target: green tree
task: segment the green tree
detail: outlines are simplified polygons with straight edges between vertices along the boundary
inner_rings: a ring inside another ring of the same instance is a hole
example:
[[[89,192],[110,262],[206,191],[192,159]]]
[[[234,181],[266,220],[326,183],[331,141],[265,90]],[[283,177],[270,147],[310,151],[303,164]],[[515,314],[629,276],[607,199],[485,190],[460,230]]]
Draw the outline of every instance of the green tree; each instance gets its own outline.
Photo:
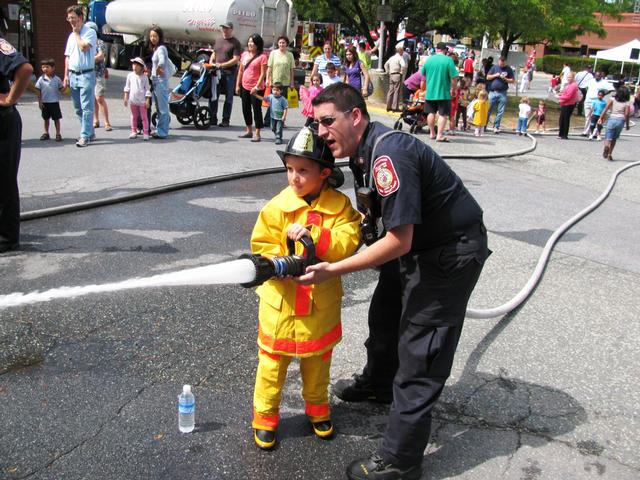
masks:
[[[606,35],[600,15],[594,15],[596,12],[615,16],[628,7],[629,1],[593,0],[478,0],[468,4],[468,15],[475,20],[471,33],[482,36],[486,31],[492,39],[500,38],[504,41],[501,54],[507,57],[510,47],[517,41],[526,44],[535,44],[540,43],[556,45],[573,41],[580,35],[587,33],[594,33],[602,37]]]

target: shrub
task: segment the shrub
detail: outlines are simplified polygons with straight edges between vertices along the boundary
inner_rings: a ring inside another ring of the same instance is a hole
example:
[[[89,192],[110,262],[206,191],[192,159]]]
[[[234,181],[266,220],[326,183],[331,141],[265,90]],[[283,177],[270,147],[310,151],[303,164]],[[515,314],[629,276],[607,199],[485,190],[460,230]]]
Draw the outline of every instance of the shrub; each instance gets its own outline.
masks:
[[[595,58],[591,58],[578,56],[556,55],[545,55],[544,57],[536,59],[536,70],[551,73],[559,74],[561,71],[565,62],[568,63],[572,71],[578,71],[582,70],[588,65],[594,66]],[[597,70],[601,70],[608,74],[616,74],[620,73],[620,69],[622,62],[611,61],[607,60],[598,60],[597,65]],[[623,73],[626,77],[632,74],[632,68],[637,76],[638,70],[637,64],[629,63],[625,63]]]

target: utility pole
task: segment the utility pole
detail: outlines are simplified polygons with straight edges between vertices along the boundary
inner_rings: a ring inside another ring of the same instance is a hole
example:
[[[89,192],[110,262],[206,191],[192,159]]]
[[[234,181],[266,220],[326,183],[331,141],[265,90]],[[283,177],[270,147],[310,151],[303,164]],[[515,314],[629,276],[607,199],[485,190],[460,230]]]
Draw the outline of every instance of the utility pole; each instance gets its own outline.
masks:
[[[384,20],[380,20],[379,37],[379,44],[378,53],[379,51],[378,60],[378,71],[384,71],[384,53],[385,25]],[[385,0],[381,0],[381,5],[384,6],[385,4]],[[640,2],[640,0],[636,0],[636,3]]]

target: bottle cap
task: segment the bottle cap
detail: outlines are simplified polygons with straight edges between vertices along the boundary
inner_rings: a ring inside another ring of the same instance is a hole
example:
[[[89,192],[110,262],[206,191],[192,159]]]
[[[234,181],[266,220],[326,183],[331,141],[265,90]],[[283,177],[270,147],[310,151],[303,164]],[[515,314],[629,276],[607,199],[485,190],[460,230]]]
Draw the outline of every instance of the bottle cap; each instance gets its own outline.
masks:
[[[191,385],[184,385],[183,388],[183,393],[191,393]]]

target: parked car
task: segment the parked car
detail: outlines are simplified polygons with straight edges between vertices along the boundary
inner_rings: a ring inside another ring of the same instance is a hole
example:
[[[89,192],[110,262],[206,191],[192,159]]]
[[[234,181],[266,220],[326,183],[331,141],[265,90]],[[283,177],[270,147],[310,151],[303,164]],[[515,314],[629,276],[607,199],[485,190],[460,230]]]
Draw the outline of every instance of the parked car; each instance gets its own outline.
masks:
[[[461,56],[466,56],[467,50],[467,46],[463,44],[458,44],[453,48],[454,53],[458,54],[458,56],[463,57]]]

